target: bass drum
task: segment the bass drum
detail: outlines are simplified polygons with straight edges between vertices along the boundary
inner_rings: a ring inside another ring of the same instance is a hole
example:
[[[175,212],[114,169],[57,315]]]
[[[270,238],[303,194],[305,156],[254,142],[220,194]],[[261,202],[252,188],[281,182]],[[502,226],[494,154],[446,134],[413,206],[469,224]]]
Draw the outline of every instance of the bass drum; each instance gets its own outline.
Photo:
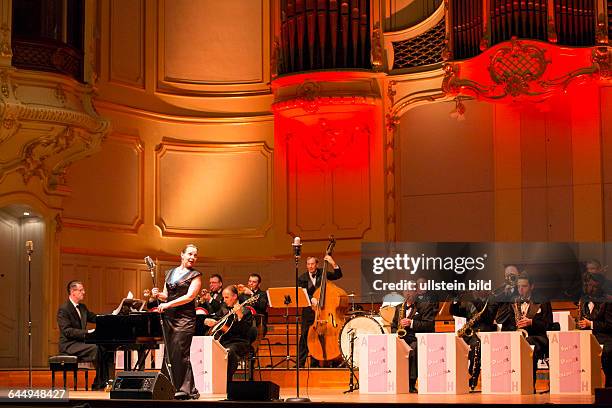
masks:
[[[383,327],[373,318],[369,316],[355,316],[347,321],[341,329],[339,340],[340,350],[345,361],[350,365],[351,353],[351,337],[354,333],[353,360],[353,367],[359,367],[360,349],[361,340],[365,334],[384,334]]]

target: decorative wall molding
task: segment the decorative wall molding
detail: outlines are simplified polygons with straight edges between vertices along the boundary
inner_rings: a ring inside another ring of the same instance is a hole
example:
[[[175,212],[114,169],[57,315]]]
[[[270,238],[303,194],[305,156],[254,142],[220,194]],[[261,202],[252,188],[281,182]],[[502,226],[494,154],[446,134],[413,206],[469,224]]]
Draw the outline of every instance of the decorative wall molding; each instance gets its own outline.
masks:
[[[146,13],[146,4],[144,0],[138,0],[129,2],[113,0],[108,2],[109,16],[108,26],[110,42],[109,46],[108,67],[109,82],[117,85],[130,87],[139,90],[145,89],[145,55],[146,33],[145,27]],[[121,20],[125,13],[126,9],[130,12],[135,12],[136,18],[130,21]],[[133,71],[129,72],[125,70],[121,71],[117,65],[120,61],[125,69],[127,63]],[[126,43],[135,48],[132,53],[126,54]],[[125,34],[126,30],[130,30],[131,38]]]
[[[165,236],[208,237],[263,237],[272,225],[273,164],[272,151],[264,142],[246,143],[202,143],[165,138],[156,148],[155,179],[155,212],[156,224]],[[176,178],[176,174],[182,174],[181,180]]]
[[[308,132],[292,133],[286,135],[287,141],[288,219],[288,232],[293,236],[300,236],[304,241],[313,240],[324,240],[331,232],[339,239],[362,238],[371,227],[371,211],[369,149],[372,129],[368,126],[368,118],[361,122],[360,117],[367,116],[367,112],[361,112],[350,121],[335,120],[332,114],[318,120],[317,124],[308,128]]]
[[[105,145],[107,149],[112,143],[122,149],[126,149],[135,155],[133,166],[129,163],[117,163],[109,167],[118,171],[119,164],[131,167],[129,168],[122,167],[123,173],[122,179],[126,180],[132,177],[136,179],[136,186],[128,192],[134,196],[128,197],[124,196],[120,202],[113,197],[105,197],[109,204],[105,206],[106,212],[102,214],[92,210],[87,212],[86,216],[74,217],[69,215],[69,207],[67,202],[62,220],[63,227],[84,228],[92,230],[135,233],[144,222],[144,190],[145,186],[144,175],[144,145],[138,136],[112,133],[106,140]],[[96,217],[108,216],[108,212],[118,212],[116,205],[127,208],[131,207],[131,203],[135,203],[135,213],[127,215],[132,219],[127,219],[123,222],[114,222],[102,221]],[[87,208],[87,202],[80,202],[79,208]],[[110,179],[107,183],[116,186],[116,180]],[[75,199],[76,193],[70,200]]]
[[[173,94],[207,96],[233,96],[269,94],[270,60],[272,42],[269,30],[270,22],[270,4],[266,1],[261,0],[244,3],[244,8],[259,4],[259,13],[245,14],[243,8],[235,8],[236,18],[242,13],[243,21],[231,24],[231,30],[235,30],[238,37],[245,35],[244,27],[251,25],[248,41],[252,40],[254,26],[253,19],[258,19],[261,27],[258,37],[261,54],[251,57],[259,62],[255,76],[255,72],[242,72],[242,67],[231,66],[230,62],[236,60],[236,55],[228,55],[213,62],[204,60],[198,65],[197,57],[193,52],[193,47],[197,47],[202,38],[193,37],[193,32],[201,28],[185,28],[175,21],[168,25],[167,5],[171,3],[174,9],[178,9],[176,0],[157,0],[157,36],[156,40],[157,56],[157,82],[155,91],[161,94]],[[175,53],[180,51],[175,44],[173,49],[167,43],[167,30],[172,30],[174,35],[180,34],[180,30],[188,29],[193,43],[183,45],[190,50],[190,59],[185,61],[195,65],[190,69],[186,67],[181,67],[184,71],[181,75],[168,73],[168,59],[172,57],[174,62],[183,59],[180,55],[171,57],[167,55],[170,51]],[[216,0],[202,0],[198,2],[182,2],[180,5],[185,13],[192,15],[199,13],[210,13],[210,9],[213,2],[222,5],[214,7],[226,7]],[[230,41],[224,38],[227,43],[227,50],[219,50],[219,54],[234,52],[240,54],[252,52],[252,49],[234,39]],[[236,78],[219,79],[206,76],[219,74],[217,69],[225,64],[224,76],[233,69],[236,68]],[[200,33],[210,36],[214,31],[209,28],[209,32]],[[186,7],[191,7],[191,11],[185,11]],[[222,15],[217,21],[223,21]],[[208,72],[203,68],[211,68]],[[222,41],[217,37],[217,42]],[[211,1],[211,5],[205,2]]]
[[[25,71],[8,68],[0,70],[0,121],[0,183],[9,172],[20,172],[26,185],[34,177],[42,180],[48,192],[64,194],[66,181],[65,173],[70,164],[97,151],[109,130],[109,122],[98,115],[92,104],[93,88],[55,74]]]
[[[289,111],[295,109],[300,109],[305,112],[312,113],[319,111],[321,107],[327,107],[347,105],[366,105],[375,106],[380,100],[380,92],[377,79],[380,74],[349,72],[322,72],[324,73],[301,74],[277,79],[273,83],[275,101],[272,107],[275,112]]]
[[[488,49],[480,55],[469,60],[444,64],[445,76],[442,89],[448,96],[466,96],[489,101],[503,101],[508,100],[538,102],[557,94],[565,93],[570,85],[592,81],[603,81],[607,82],[612,80],[612,48],[604,46],[589,48],[568,48],[534,41],[513,39],[509,42],[505,42]]]

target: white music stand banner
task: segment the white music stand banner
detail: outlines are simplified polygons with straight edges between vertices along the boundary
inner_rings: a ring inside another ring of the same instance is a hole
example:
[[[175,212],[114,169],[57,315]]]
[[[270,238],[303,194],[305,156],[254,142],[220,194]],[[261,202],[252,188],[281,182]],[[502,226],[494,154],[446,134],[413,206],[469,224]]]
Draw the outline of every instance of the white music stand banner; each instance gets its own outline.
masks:
[[[361,337],[359,376],[360,386],[359,392],[366,394],[396,394],[409,392],[409,384],[408,380],[409,368],[408,357],[411,349],[404,340],[398,338],[396,334],[368,334]]]
[[[227,391],[227,352],[220,342],[216,340],[211,336],[194,336],[192,342],[190,354],[190,358],[196,386],[200,394],[225,394]]]
[[[418,369],[418,394],[467,394],[469,390],[469,381],[468,360],[469,346],[460,338],[453,333],[417,333]]]
[[[550,389],[551,394],[594,394],[594,389],[602,386],[601,363],[601,348],[595,337],[590,330],[565,332],[551,331],[547,332],[549,343]]]
[[[533,352],[529,344],[519,332],[513,331],[506,332],[483,332],[477,333],[481,340],[481,381],[483,394],[532,394],[534,389],[533,380],[533,363],[532,358]]]

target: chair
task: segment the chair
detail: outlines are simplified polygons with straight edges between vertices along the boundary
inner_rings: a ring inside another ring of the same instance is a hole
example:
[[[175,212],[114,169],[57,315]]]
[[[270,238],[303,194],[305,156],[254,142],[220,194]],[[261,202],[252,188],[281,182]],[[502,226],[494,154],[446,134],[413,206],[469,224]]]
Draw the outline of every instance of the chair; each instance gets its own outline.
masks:
[[[88,372],[94,365],[90,362],[79,362],[77,356],[65,355],[57,355],[49,357],[49,365],[52,376],[52,388],[55,389],[55,376],[56,372],[61,371],[63,375],[63,387],[65,390],[67,383],[67,372],[72,372],[73,376],[74,390],[76,391],[78,387],[78,371],[80,370],[84,371],[85,377],[85,390],[88,390],[89,377]]]
[[[255,319],[258,335],[257,333],[257,338],[255,341],[254,348],[257,352],[256,358],[260,366],[260,353],[259,355],[260,350],[259,345],[264,342],[267,343],[268,350],[269,352],[270,366],[272,366],[272,353],[270,340],[266,337],[267,331],[267,316],[261,315],[256,315],[256,321]]]
[[[257,353],[258,343],[258,330],[257,326],[252,326],[247,333],[247,337],[250,345],[248,353],[243,357],[244,368],[245,372],[245,379],[249,381],[253,381],[254,377],[255,361],[257,361],[257,366],[259,370],[259,376],[261,381],[261,366],[259,362],[259,358]]]

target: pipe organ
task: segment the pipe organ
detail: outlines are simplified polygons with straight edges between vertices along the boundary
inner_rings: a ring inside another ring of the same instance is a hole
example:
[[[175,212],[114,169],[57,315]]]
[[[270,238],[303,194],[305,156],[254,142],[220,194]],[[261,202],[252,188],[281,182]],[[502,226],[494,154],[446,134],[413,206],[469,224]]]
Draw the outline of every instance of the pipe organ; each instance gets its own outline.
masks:
[[[308,70],[350,68],[370,68],[370,0],[281,0],[280,8],[282,47],[278,70],[281,74]]]

